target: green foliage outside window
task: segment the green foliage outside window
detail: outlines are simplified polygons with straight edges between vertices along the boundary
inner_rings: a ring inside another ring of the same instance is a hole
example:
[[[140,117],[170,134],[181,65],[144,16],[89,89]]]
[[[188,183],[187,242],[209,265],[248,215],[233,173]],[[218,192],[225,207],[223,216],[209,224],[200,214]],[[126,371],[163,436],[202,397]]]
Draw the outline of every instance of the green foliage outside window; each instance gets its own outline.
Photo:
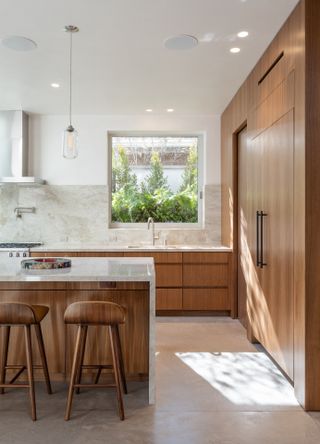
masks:
[[[195,147],[190,147],[185,169],[182,176],[182,182],[177,193],[173,193],[169,186],[167,177],[165,176],[159,154],[156,150],[152,152],[150,163],[150,174],[144,179],[142,183],[138,184],[137,177],[132,171],[124,147],[117,147],[118,155],[116,159],[113,151],[112,165],[112,222],[131,223],[147,222],[148,217],[153,217],[155,222],[180,223],[196,223],[198,219],[197,176],[197,151]]]

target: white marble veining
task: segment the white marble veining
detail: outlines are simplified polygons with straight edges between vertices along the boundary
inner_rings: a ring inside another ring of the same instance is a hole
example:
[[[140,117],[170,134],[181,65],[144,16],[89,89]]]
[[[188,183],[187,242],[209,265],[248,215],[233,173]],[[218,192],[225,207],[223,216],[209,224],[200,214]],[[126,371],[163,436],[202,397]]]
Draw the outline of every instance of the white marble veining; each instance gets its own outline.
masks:
[[[146,228],[138,229],[109,228],[108,213],[108,192],[106,186],[71,186],[58,186],[46,185],[38,187],[22,187],[15,185],[0,186],[0,241],[41,241],[46,244],[67,243],[77,243],[116,244],[127,245],[137,242],[146,242]],[[160,235],[159,243],[164,244],[166,239],[168,244],[173,245],[177,244],[208,245],[219,244],[221,240],[221,194],[219,185],[206,185],[204,191],[204,225],[202,229],[158,229],[155,223],[156,232]],[[21,219],[15,217],[14,208],[18,206],[35,207],[37,211],[33,214],[24,214]]]
[[[93,257],[77,258],[71,257],[71,268],[54,270],[21,270],[21,258],[0,258],[0,281],[15,281],[19,282],[34,281],[146,281],[151,282],[154,278],[154,266],[152,258],[109,258]]]
[[[95,257],[77,258],[71,258],[72,264],[70,269],[64,270],[21,270],[21,258],[9,258],[0,258],[0,281],[3,282],[62,282],[93,281],[111,281],[122,282],[126,281],[135,282],[149,282],[149,404],[155,403],[155,271],[153,258],[99,258]]]
[[[232,251],[231,248],[221,245],[163,245],[135,244],[130,245],[114,244],[109,244],[71,243],[64,243],[50,244],[51,243],[30,249],[31,253],[56,252],[153,252],[161,251],[172,252],[188,252],[186,251],[195,252],[228,252]]]

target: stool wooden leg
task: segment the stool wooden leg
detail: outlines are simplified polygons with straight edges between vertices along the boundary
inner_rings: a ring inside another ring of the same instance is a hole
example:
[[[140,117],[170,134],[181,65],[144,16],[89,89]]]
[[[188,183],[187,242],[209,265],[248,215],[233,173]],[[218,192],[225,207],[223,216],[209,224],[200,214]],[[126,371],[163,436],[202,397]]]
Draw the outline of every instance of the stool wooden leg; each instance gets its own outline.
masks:
[[[49,374],[48,369],[46,356],[42,333],[41,326],[40,324],[36,324],[34,325],[38,343],[41,360],[44,374],[46,383],[47,389],[48,394],[52,394],[52,392]]]
[[[121,379],[119,365],[119,360],[117,350],[118,352],[116,334],[114,325],[110,325],[112,326],[109,326],[109,333],[111,346],[113,365],[115,380],[117,394],[118,404],[119,416],[121,420],[124,420],[124,409],[122,396],[121,385]]]
[[[6,375],[6,371],[8,352],[10,333],[10,326],[4,326],[4,332],[3,347],[1,363],[1,367],[0,384],[5,384]],[[4,394],[5,390],[4,388],[1,388],[0,391],[1,394]]]
[[[88,326],[86,325],[82,327],[84,328],[84,330],[83,337],[81,342],[80,357],[79,368],[76,379],[76,384],[80,384],[81,383],[82,369],[84,358],[86,342]],[[76,393],[79,394],[80,392],[80,387],[76,388]]]
[[[36,413],[35,394],[34,389],[33,366],[32,356],[31,339],[31,330],[30,325],[24,325],[25,333],[26,348],[27,366],[28,376],[29,388],[29,392],[31,407],[31,416],[33,421],[37,420],[36,419]]]
[[[122,384],[123,391],[126,395],[128,393],[127,388],[125,373],[123,358],[122,350],[119,332],[119,327],[117,324],[115,327],[116,344],[117,343],[118,354],[120,369],[121,382]]]
[[[74,389],[74,386],[77,374],[79,370],[80,353],[81,343],[83,339],[84,333],[84,326],[79,326],[78,329],[75,350],[73,360],[71,373],[68,394],[67,403],[65,415],[65,419],[67,422],[70,418]]]

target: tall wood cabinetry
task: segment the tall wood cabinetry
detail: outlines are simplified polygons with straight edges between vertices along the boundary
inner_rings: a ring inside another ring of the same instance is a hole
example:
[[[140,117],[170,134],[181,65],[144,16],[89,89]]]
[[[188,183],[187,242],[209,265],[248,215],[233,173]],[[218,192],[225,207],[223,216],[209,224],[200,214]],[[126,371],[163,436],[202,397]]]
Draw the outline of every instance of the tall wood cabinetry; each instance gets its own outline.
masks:
[[[320,410],[320,255],[319,221],[320,217],[320,152],[319,148],[320,132],[320,54],[320,2],[316,0],[300,0],[263,55],[222,114],[221,127],[222,229],[222,243],[233,248],[238,258],[239,315],[243,323],[248,325],[248,336],[262,343],[279,365],[292,379],[297,400],[308,410]],[[246,127],[245,144],[241,131]]]
[[[248,136],[245,146],[241,148],[241,164],[239,161],[239,179],[245,177],[245,189],[239,190],[240,225],[239,246],[241,274],[244,276],[247,301],[246,305],[250,334],[264,346],[292,380],[293,378],[293,216],[293,138],[294,116],[291,108],[279,119],[264,128],[252,138]],[[259,107],[255,112],[262,112]]]

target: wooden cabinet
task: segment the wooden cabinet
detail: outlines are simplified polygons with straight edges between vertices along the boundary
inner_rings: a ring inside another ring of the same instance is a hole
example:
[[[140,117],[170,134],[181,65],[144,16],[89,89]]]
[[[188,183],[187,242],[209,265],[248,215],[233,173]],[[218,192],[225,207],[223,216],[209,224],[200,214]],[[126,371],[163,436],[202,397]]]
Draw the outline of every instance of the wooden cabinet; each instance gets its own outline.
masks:
[[[231,296],[231,289],[230,280],[232,275],[232,271],[231,267],[232,263],[232,253],[216,252],[212,253],[208,252],[203,253],[199,252],[192,253],[183,253],[183,309],[195,311],[232,311]]]
[[[34,281],[30,282],[0,282],[0,302],[11,301],[45,305],[50,308],[48,313],[41,323],[50,375],[53,380],[63,380],[70,371],[76,337],[76,326],[66,326],[64,322],[64,313],[67,306],[74,302],[84,300],[99,300],[116,302],[127,308],[126,323],[120,326],[120,332],[125,366],[128,379],[138,380],[147,379],[149,366],[149,284],[145,282],[62,282],[45,282]],[[108,363],[111,357],[109,340],[106,327],[90,327],[88,334],[88,341],[86,346],[85,363],[89,364],[98,363]],[[8,360],[12,366],[25,361],[25,347],[20,347],[24,342],[23,328],[16,327],[12,329],[10,340],[9,355]],[[35,364],[40,364],[40,357],[35,336],[32,328],[33,355]],[[35,369],[36,378],[43,379],[43,374],[42,370]],[[0,329],[0,355],[3,342],[3,329]]]
[[[186,310],[199,311],[197,310],[204,311],[208,310],[211,311],[229,311],[231,306],[230,302],[230,293],[228,288],[183,288],[183,309]]]
[[[156,311],[165,310],[182,310],[183,305],[182,304],[182,288],[157,288],[156,293]]]
[[[156,308],[157,314],[187,314],[193,312],[222,312],[234,315],[233,307],[232,274],[232,252],[168,252],[164,251],[158,252],[131,252],[125,251],[123,252],[60,252],[32,253],[32,256],[101,256],[106,257],[110,256],[129,257],[153,257],[155,262],[156,276]]]

